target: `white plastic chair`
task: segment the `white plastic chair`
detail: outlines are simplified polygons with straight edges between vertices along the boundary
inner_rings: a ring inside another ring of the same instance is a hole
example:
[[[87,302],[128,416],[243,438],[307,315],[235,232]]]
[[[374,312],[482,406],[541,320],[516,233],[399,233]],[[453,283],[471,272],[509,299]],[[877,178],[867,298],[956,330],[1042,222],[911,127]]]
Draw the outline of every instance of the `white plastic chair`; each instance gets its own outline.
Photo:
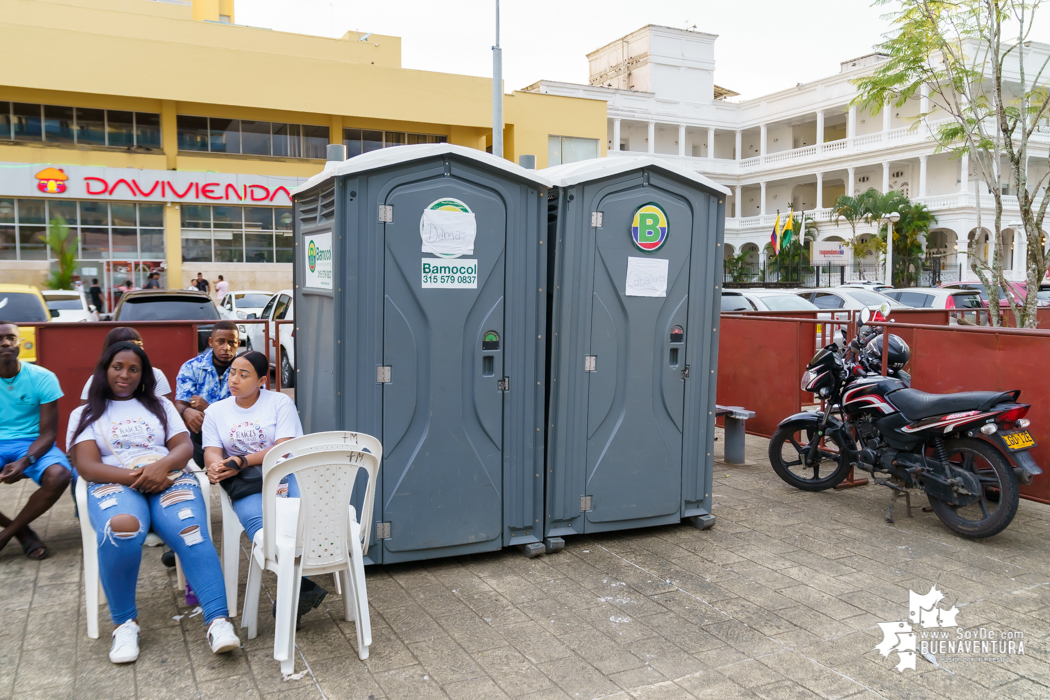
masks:
[[[237,616],[237,589],[239,578],[240,536],[244,530],[232,506],[232,502],[225,490],[220,485],[219,494],[222,511],[222,529],[221,556],[228,609],[231,617]],[[333,449],[344,449],[348,447],[357,447],[374,455],[379,462],[382,456],[382,446],[379,440],[367,434],[345,431],[331,431],[303,436],[295,439],[294,454],[302,454]],[[362,535],[370,534],[372,506],[369,502],[366,512],[360,522],[368,524],[361,528]],[[288,445],[294,441],[290,440],[273,449],[279,450],[279,456],[289,454]],[[338,577],[335,577],[336,592],[342,596],[342,588]],[[362,536],[362,552],[366,555],[369,542]]]
[[[371,631],[363,564],[364,548],[367,544],[379,462],[377,454],[363,451],[360,438],[353,443],[345,437],[351,433],[336,432],[316,434],[288,441],[266,455],[263,465],[263,527],[253,543],[242,621],[250,639],[257,636],[258,611],[263,569],[274,571],[278,575],[274,658],[281,662],[282,673],[289,674],[294,671],[295,624],[300,583],[303,576],[331,573],[340,579],[344,608],[344,620],[355,621],[359,657],[366,660],[371,642]],[[362,528],[350,503],[356,480],[362,468],[367,474],[361,520],[369,526]],[[300,498],[277,498],[280,480],[291,474],[296,476]],[[292,454],[278,464],[282,454]],[[369,438],[378,449],[379,442]]]
[[[80,522],[84,560],[86,607],[88,637],[96,640],[99,636],[99,607],[107,601],[100,581],[96,531],[90,522],[88,506],[88,480],[80,476],[77,481],[75,495]],[[198,480],[205,504],[209,539],[211,535],[210,483],[205,473],[198,469],[192,461],[187,466]],[[163,544],[163,540],[152,530],[145,537],[144,546],[155,546]],[[176,566],[179,590],[185,590],[186,580],[180,563],[176,556]]]

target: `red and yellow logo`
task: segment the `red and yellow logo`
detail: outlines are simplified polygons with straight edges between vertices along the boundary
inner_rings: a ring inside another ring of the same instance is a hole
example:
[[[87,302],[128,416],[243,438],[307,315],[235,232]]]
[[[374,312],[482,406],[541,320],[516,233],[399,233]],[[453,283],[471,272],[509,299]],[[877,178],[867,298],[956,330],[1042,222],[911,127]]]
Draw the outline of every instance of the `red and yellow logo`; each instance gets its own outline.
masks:
[[[67,187],[65,183],[69,178],[61,169],[49,167],[37,173],[35,177],[39,181],[37,187],[42,192],[51,194],[62,193],[66,191]]]

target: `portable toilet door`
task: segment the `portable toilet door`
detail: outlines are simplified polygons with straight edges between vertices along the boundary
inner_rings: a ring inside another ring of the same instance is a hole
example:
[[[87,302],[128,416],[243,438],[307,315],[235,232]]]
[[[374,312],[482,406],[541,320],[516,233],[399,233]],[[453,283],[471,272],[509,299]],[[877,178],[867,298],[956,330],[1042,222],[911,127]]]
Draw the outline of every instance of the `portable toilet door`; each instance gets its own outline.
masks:
[[[371,422],[384,450],[375,506],[377,547],[368,556],[386,563],[481,552],[543,539],[538,524],[542,507],[542,460],[543,298],[538,288],[546,269],[539,253],[546,188],[541,177],[512,165],[494,167],[492,155],[445,145],[396,148],[357,157],[340,166],[335,177],[346,206],[336,207],[335,229],[348,244],[335,252],[349,287],[334,312],[344,320],[340,343],[355,346],[354,358],[336,372],[335,384],[344,388],[339,428],[367,432]],[[354,388],[372,392],[376,401],[362,403]],[[361,373],[371,371],[371,387]]]
[[[548,422],[547,536],[551,537],[673,523],[685,518],[699,518],[698,524],[710,524],[710,481],[719,296],[724,228],[724,189],[694,173],[684,173],[651,158],[617,159],[564,165],[542,171],[556,185],[554,272],[550,398]]]

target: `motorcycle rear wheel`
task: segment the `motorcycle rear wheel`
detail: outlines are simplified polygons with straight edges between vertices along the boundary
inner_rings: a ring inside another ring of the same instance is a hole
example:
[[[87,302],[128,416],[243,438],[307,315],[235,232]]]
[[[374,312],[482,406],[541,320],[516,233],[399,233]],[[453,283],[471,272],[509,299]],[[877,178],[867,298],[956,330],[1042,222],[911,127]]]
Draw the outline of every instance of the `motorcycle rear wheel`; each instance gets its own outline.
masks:
[[[823,435],[824,445],[820,447],[816,464],[812,465],[805,465],[805,455],[812,440],[821,438],[817,436],[817,429],[811,422],[790,424],[778,428],[769,442],[769,459],[774,470],[780,478],[793,487],[807,491],[821,491],[834,487],[847,477],[851,467],[848,457],[848,452],[832,435]]]
[[[997,534],[1007,527],[1015,516],[1019,502],[1019,486],[1017,478],[1005,457],[991,446],[980,440],[965,438],[945,441],[945,448],[951,465],[975,473],[982,486],[981,498],[975,503],[964,507],[955,506],[928,495],[930,504],[938,518],[950,529],[962,535],[975,539],[989,537]]]

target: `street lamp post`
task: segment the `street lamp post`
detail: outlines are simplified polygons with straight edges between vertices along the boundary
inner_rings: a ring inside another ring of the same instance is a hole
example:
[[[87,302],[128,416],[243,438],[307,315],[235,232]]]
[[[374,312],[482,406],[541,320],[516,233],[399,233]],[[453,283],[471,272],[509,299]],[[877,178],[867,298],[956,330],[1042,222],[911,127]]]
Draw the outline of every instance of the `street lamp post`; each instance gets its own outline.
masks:
[[[499,43],[499,0],[496,0],[495,6],[496,14],[496,29],[495,44],[492,48],[493,54],[493,106],[492,110],[493,116],[492,153],[498,157],[503,158],[503,104],[502,81],[502,53]]]
[[[893,224],[900,220],[900,214],[896,212],[891,212],[883,217],[883,220],[887,222],[887,236],[886,263],[884,283],[889,286],[893,286],[892,273],[893,241]]]

